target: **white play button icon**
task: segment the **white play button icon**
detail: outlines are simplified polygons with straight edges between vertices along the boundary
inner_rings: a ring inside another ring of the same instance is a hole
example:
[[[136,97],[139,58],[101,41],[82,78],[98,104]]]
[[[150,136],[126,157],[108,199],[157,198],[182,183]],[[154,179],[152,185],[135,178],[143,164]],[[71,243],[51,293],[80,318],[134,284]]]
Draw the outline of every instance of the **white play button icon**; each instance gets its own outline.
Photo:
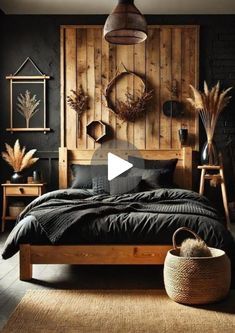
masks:
[[[109,152],[108,155],[108,180],[110,181],[123,173],[133,167],[133,164],[132,164],[121,158],[116,155]]]

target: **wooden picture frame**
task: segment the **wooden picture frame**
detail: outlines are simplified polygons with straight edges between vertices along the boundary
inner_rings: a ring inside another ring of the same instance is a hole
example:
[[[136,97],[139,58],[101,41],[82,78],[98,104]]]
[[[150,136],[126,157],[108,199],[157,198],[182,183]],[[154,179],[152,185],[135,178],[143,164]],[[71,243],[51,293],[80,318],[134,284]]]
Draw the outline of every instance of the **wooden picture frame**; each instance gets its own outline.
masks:
[[[42,131],[45,133],[51,130],[46,125],[46,81],[51,77],[42,73],[36,65],[31,58],[28,57],[17,70],[13,75],[6,76],[6,79],[9,80],[10,88],[10,126],[5,130],[10,132],[31,131]],[[17,126],[17,100],[19,104],[19,97],[24,98],[29,97],[27,98],[31,98],[31,91],[33,91],[32,96],[36,98],[36,91],[40,92],[40,99],[36,100],[39,104],[38,108],[40,109],[36,110],[40,112],[39,116],[36,120],[36,122],[39,122],[39,125],[29,126],[29,122],[32,116],[25,118],[26,126],[24,127],[21,121],[18,120],[19,126]],[[36,71],[36,75],[20,75],[20,73],[23,69],[27,63],[30,63]]]

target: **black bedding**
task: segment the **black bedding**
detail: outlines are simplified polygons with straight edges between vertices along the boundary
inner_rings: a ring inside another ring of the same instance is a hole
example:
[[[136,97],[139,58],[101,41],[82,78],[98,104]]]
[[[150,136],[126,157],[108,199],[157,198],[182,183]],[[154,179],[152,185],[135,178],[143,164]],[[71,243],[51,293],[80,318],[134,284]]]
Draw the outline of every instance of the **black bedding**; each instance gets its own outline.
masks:
[[[2,256],[5,260],[15,254],[19,248],[19,244],[25,243],[36,244],[150,244],[171,244],[173,232],[181,226],[186,226],[192,229],[202,237],[209,246],[224,249],[230,256],[234,255],[235,247],[233,238],[229,231],[220,223],[216,212],[210,205],[206,198],[201,196],[194,192],[180,189],[160,189],[117,196],[103,195],[94,195],[88,190],[70,189],[68,190],[60,190],[48,193],[36,199],[28,205],[21,215],[19,220],[9,236],[3,250]]]

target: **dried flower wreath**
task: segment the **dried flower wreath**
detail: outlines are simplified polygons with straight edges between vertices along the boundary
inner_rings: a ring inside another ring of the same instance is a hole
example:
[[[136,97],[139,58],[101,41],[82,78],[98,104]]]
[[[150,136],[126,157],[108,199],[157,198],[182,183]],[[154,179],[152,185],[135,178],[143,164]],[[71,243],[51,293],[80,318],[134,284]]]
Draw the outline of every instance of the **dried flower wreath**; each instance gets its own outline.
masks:
[[[153,95],[153,90],[149,91],[146,91],[146,86],[144,81],[141,76],[133,72],[126,69],[123,64],[124,71],[116,74],[114,78],[110,81],[106,88],[104,95],[106,102],[108,108],[113,112],[121,119],[125,121],[135,122],[135,121],[144,117],[146,109],[147,103],[152,99]],[[120,79],[121,80],[125,75],[130,75],[135,76],[140,79],[143,88],[139,92],[137,96],[132,95],[128,90],[126,94],[125,93],[126,99],[125,101],[116,100],[116,105],[114,105],[111,99],[111,93],[114,87]]]

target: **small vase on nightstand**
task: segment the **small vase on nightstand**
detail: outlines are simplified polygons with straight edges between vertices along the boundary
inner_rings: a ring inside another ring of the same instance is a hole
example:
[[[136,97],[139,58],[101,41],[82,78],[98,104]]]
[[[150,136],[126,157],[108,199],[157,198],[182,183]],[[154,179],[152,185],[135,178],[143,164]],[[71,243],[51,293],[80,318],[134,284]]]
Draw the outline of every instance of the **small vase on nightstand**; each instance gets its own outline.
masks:
[[[22,174],[22,173],[15,171],[13,175],[11,177],[11,183],[16,184],[23,184],[25,182],[25,178],[24,177]]]

